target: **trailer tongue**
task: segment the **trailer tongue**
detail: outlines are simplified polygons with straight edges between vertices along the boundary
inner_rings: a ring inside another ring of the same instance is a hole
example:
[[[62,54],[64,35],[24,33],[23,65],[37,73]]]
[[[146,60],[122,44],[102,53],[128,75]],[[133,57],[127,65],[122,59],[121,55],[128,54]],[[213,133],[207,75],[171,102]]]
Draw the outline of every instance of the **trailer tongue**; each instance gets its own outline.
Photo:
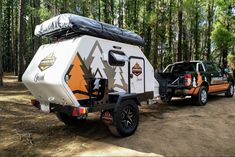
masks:
[[[159,85],[154,76],[154,69],[141,50],[137,45],[141,45],[144,41],[136,34],[113,26],[75,15],[65,14],[49,20],[36,27],[35,34],[39,36],[47,36],[58,40],[53,43],[46,45],[42,45],[37,52],[29,65],[23,76],[23,81],[26,86],[31,92],[35,98],[32,102],[32,104],[45,112],[51,112],[56,113],[57,117],[67,125],[76,125],[85,119],[89,112],[100,111],[103,122],[109,126],[110,131],[116,135],[123,136],[128,136],[133,134],[137,128],[139,120],[139,112],[138,107],[141,101],[145,101],[159,95],[158,91]]]

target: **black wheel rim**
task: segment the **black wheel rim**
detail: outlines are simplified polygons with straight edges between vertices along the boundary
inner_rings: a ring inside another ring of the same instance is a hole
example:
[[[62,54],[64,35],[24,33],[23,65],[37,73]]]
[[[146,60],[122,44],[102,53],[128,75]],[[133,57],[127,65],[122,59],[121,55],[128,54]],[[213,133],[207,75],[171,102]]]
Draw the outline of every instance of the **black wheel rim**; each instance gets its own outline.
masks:
[[[121,123],[123,127],[127,129],[132,127],[135,126],[136,122],[136,114],[135,109],[131,106],[129,105],[125,107],[122,112],[121,117]]]

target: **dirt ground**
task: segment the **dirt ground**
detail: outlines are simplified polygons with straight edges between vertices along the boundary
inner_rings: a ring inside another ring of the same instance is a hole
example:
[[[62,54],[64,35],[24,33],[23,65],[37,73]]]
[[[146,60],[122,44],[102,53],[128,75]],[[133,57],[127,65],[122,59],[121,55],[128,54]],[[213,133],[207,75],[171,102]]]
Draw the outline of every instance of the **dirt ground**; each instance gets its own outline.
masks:
[[[85,125],[81,126],[77,129],[64,127],[66,126],[56,118],[54,114],[46,114],[39,111],[29,104],[32,97],[27,89],[21,83],[17,83],[15,77],[7,75],[4,80],[5,82],[5,87],[0,89],[0,156],[91,156],[96,155],[100,156],[109,155],[107,156],[129,155],[133,156],[137,155],[144,156],[148,155],[153,156],[159,155],[168,156],[235,156],[235,97],[231,98],[227,98],[222,95],[216,96],[211,96],[207,105],[202,107],[194,105],[189,99],[175,99],[169,104],[142,105],[140,109],[140,123],[138,129],[134,135],[126,138],[119,138],[112,136],[102,123],[99,120],[99,114],[91,114]]]

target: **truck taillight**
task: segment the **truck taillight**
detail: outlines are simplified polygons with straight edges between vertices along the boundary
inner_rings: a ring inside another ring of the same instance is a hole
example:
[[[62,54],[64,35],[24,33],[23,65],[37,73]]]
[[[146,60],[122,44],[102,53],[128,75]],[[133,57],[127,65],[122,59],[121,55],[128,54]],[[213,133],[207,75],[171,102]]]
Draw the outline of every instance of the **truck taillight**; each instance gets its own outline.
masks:
[[[190,86],[192,83],[192,75],[190,74],[185,74],[184,77],[184,86]]]

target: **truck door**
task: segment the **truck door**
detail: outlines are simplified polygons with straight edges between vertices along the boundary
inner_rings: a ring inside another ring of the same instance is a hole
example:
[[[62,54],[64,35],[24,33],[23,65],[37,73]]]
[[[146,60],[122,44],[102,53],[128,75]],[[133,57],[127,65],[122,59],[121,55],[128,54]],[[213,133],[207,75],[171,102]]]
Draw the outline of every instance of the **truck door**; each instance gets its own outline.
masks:
[[[130,57],[129,68],[129,92],[132,93],[144,93],[145,91],[145,63],[143,58],[137,57]]]
[[[209,92],[216,92],[226,90],[228,88],[228,84],[227,79],[223,74],[222,70],[218,64],[213,63],[209,63],[208,65],[207,63],[207,74],[209,81],[210,85],[209,90]]]

